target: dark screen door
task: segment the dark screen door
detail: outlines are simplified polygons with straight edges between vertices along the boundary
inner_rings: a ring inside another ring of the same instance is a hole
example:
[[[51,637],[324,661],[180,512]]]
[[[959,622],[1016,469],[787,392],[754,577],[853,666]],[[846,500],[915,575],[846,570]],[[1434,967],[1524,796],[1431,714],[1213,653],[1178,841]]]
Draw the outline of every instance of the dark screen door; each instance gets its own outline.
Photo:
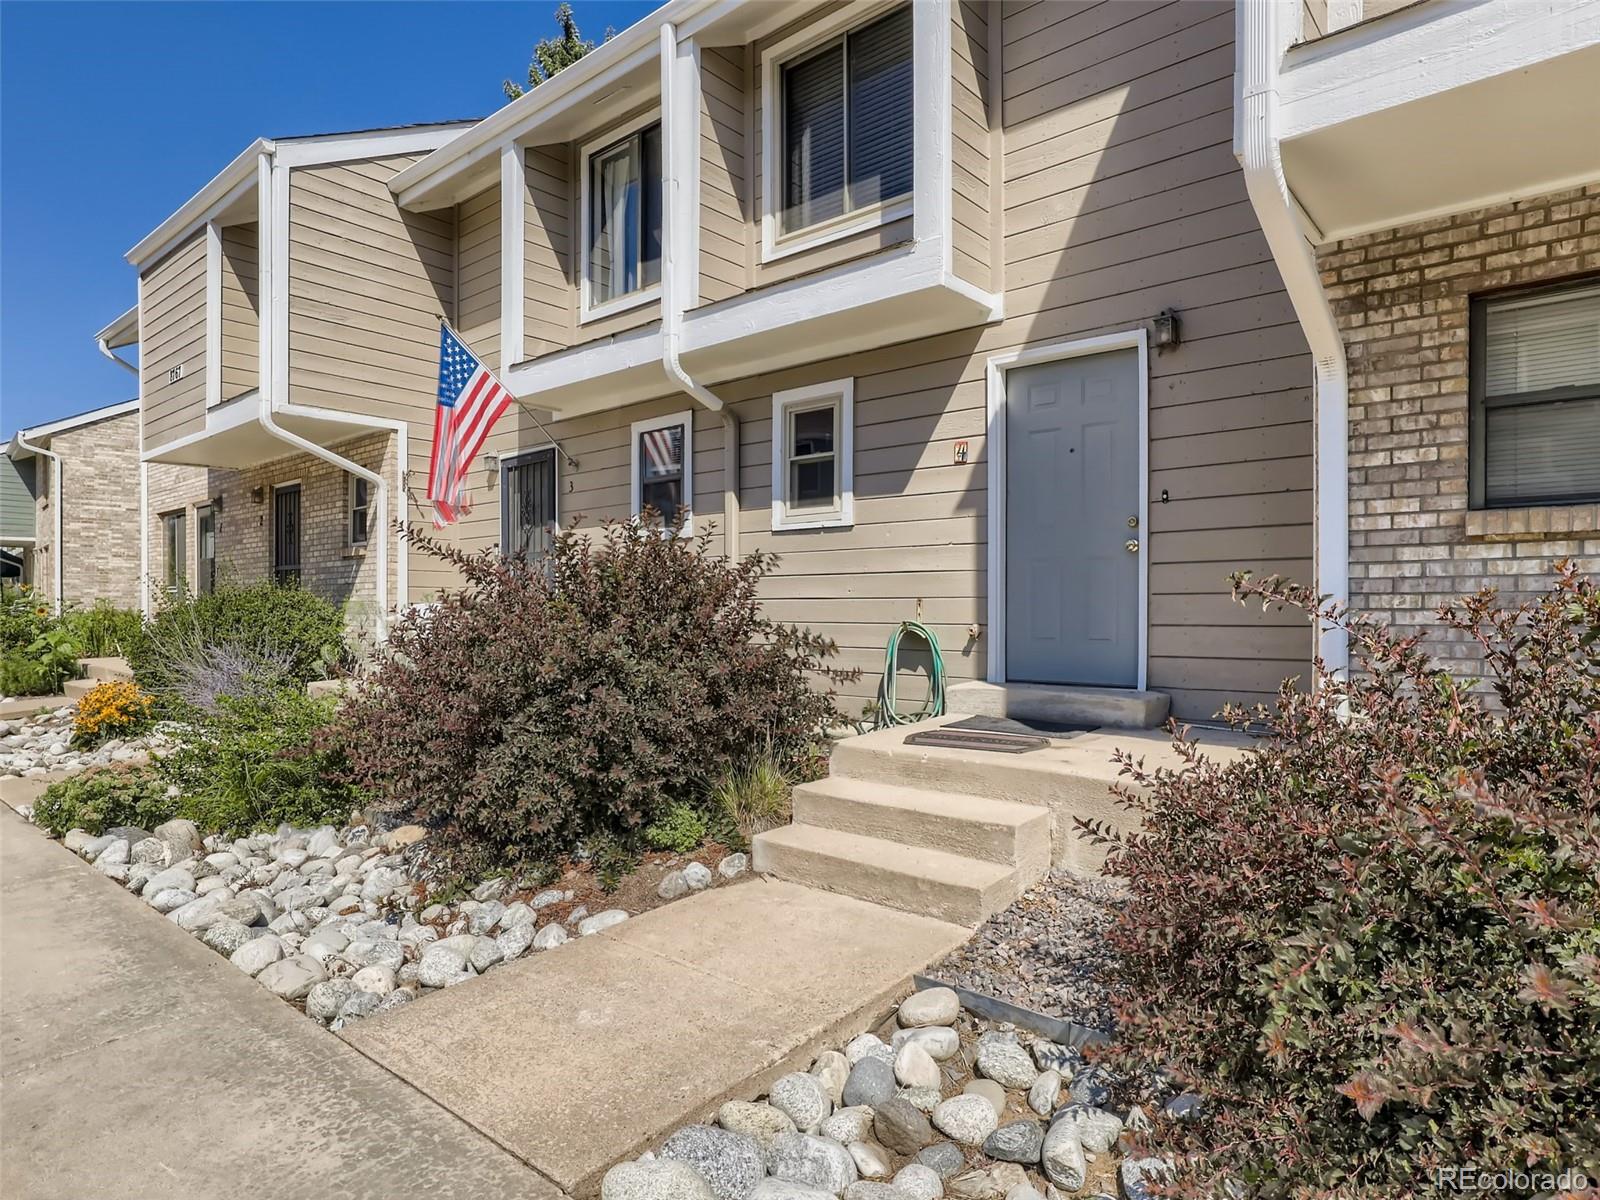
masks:
[[[533,557],[547,550],[556,528],[556,466],[554,449],[544,449],[519,456],[507,461],[504,471],[504,485],[502,505],[502,553],[509,555],[521,553]]]
[[[301,582],[301,487],[297,484],[275,488],[273,492],[273,572],[275,581],[282,585]]]

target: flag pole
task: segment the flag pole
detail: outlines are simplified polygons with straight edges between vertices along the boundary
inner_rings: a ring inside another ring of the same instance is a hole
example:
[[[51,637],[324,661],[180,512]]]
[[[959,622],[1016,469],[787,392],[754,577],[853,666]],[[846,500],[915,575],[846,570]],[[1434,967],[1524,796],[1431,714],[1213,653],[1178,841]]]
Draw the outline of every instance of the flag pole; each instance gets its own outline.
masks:
[[[511,389],[507,388],[516,404],[529,418],[560,454],[569,468],[573,470],[578,469],[579,463],[548,430],[533,410],[528,407]],[[465,343],[465,339],[452,327],[444,315],[440,312],[437,316],[440,325]]]

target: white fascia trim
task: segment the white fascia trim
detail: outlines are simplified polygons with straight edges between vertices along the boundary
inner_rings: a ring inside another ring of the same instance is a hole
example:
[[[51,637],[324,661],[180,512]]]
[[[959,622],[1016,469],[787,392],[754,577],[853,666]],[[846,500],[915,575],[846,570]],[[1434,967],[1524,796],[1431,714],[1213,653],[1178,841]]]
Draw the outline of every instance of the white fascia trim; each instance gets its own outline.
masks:
[[[1277,137],[1283,141],[1500,75],[1520,71],[1553,58],[1600,43],[1600,6],[1586,0],[1549,0],[1535,5],[1524,0],[1480,0],[1469,4],[1434,3],[1418,5],[1286,51],[1277,74],[1278,106]]]
[[[792,389],[774,392],[772,399],[772,443],[771,530],[780,531],[853,527],[853,424],[854,377]],[[819,407],[825,404],[835,405],[835,464],[838,505],[834,509],[792,516],[788,506],[788,415],[790,411]]]
[[[1342,605],[1349,602],[1348,376],[1343,340],[1322,283],[1312,244],[1285,178],[1280,151],[1280,64],[1300,17],[1298,0],[1264,0],[1236,7],[1235,132],[1233,149],[1242,167],[1248,195],[1313,356],[1315,464],[1314,591]],[[1323,625],[1318,634],[1318,650],[1328,670],[1343,673],[1349,666],[1348,638],[1343,629]]]
[[[15,436],[31,441],[57,434],[136,411],[139,407],[139,400],[135,398],[40,425],[19,430]]]
[[[526,265],[525,258],[525,210],[528,192],[525,167],[524,151],[512,143],[502,148],[500,179],[501,222],[500,271],[500,369],[502,376],[524,358]]]
[[[989,643],[986,677],[992,683],[1006,683],[1006,468],[1006,373],[1015,368],[1131,348],[1138,350],[1139,432],[1139,528],[1145,531],[1138,559],[1138,656],[1136,688],[1147,688],[1149,652],[1149,382],[1148,337],[1143,327],[1104,335],[1035,345],[989,357],[986,361],[987,551],[987,623]]]
[[[233,160],[198,192],[124,255],[136,268],[159,255],[237,201],[257,182],[256,166],[259,156],[273,153],[274,143],[267,139],[257,139]]]
[[[556,352],[513,366],[501,380],[519,399],[531,399],[548,390],[567,387],[603,375],[609,375],[651,366],[660,367],[662,358],[662,335],[658,324]]]
[[[713,4],[714,0],[671,0],[664,6],[544,82],[458,136],[420,162],[396,174],[389,185],[402,209],[427,209],[452,202],[446,197],[454,178],[469,171],[508,142],[534,137],[540,122],[579,105],[592,103],[617,77],[658,61],[658,28],[687,19]]]
[[[212,408],[222,400],[222,298],[223,258],[221,228],[214,220],[206,223],[204,302],[204,335],[205,407]]]
[[[692,531],[693,513],[693,480],[694,472],[693,449],[693,410],[679,412],[633,422],[630,428],[630,515],[635,518],[639,517],[642,504],[642,493],[639,452],[640,434],[681,424],[684,431],[682,451],[683,499],[683,519],[678,529],[666,531],[679,536]]]
[[[918,243],[938,241],[943,274],[953,275],[952,122],[952,4],[960,0],[920,0],[913,5],[914,103],[918,119],[914,121],[914,158],[913,234]]]
[[[262,396],[268,395],[274,328],[271,303],[273,292],[273,258],[271,242],[273,232],[272,175],[272,156],[264,152],[257,159],[257,214],[258,236],[257,275],[258,338],[257,357],[257,393]]]
[[[97,332],[94,337],[107,349],[114,349],[129,345],[138,344],[139,338],[138,332],[139,308],[136,303]]]
[[[304,167],[370,158],[433,152],[473,126],[474,122],[465,121],[425,128],[403,129],[348,135],[334,134],[307,138],[281,139],[276,142],[276,160],[287,167]]]
[[[271,298],[264,308],[271,325],[270,358],[261,361],[270,364],[270,373],[264,370],[265,393],[272,408],[289,404],[289,307],[290,273],[289,225],[290,213],[291,169],[275,160],[271,167],[270,222],[260,227],[268,230],[267,251],[271,259],[270,291],[260,293]]]
[[[201,429],[156,446],[144,448],[141,452],[141,461],[148,462],[205,441],[218,435],[257,422],[262,400],[259,393],[248,392],[208,411]]]

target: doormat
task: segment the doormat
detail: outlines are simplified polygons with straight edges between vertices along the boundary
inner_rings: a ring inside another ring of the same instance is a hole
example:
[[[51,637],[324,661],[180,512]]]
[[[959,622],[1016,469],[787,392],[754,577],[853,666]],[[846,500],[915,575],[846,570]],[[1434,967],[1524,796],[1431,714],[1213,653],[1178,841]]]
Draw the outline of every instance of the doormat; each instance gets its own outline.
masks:
[[[946,726],[935,729],[916,732],[905,737],[904,745],[931,746],[949,749],[991,752],[1007,754],[1021,754],[1045,748],[1050,744],[1046,737],[964,730]]]
[[[1094,725],[1043,721],[1025,721],[1012,718],[988,716],[971,716],[946,724],[940,728],[993,733],[1004,733],[1060,739],[1073,737],[1099,727]]]

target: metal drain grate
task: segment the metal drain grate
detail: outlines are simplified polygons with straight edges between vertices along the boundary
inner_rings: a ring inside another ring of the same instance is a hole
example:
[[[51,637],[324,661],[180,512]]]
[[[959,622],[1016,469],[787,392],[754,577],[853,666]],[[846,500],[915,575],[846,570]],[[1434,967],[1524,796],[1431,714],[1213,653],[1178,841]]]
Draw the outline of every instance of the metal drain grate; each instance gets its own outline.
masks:
[[[965,730],[944,727],[910,734],[904,740],[904,744],[1007,754],[1021,754],[1044,748],[1050,744],[1048,738],[1033,736]]]

